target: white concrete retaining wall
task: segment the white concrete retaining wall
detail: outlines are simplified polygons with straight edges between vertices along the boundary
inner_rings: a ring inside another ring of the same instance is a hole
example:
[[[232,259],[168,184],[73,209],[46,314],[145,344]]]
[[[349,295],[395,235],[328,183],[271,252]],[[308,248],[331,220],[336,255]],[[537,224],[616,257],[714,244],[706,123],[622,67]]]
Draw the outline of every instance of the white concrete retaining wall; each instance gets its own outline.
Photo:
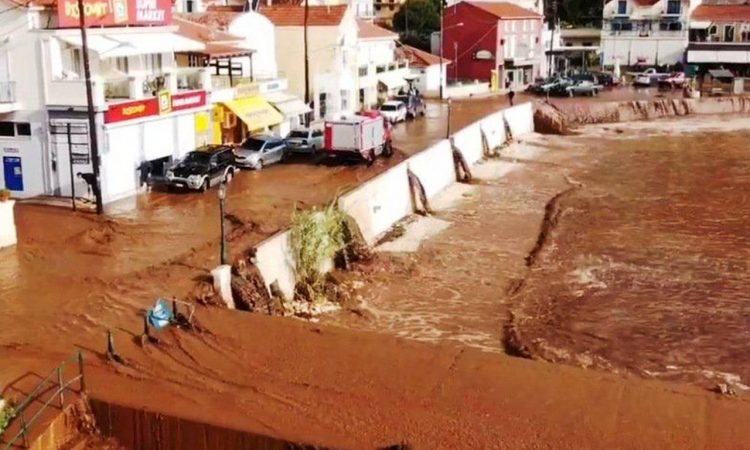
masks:
[[[444,139],[432,147],[413,156],[407,160],[409,169],[418,177],[425,190],[428,199],[430,199],[452,184],[456,181],[456,177],[453,160],[452,149],[449,141]]]
[[[486,136],[489,149],[493,149],[503,144],[506,139],[506,135],[504,119],[504,111],[499,111],[486,117],[480,121],[480,127]]]
[[[408,161],[404,161],[345,195],[339,199],[339,207],[357,221],[364,238],[369,245],[374,244],[379,236],[389,230],[392,225],[413,212],[413,206],[408,183],[407,168]]]
[[[8,200],[6,201],[0,201],[0,248],[15,245],[17,241],[15,222],[14,217],[14,210],[15,200]]]
[[[278,281],[280,289],[287,298],[293,297],[296,282],[295,273],[295,263],[293,253],[290,248],[289,239],[290,233],[286,231],[277,234],[267,239],[258,245],[256,255],[256,264],[262,276],[267,287],[269,287],[274,281]]]
[[[425,189],[428,199],[432,199],[444,189],[456,181],[451,144],[445,139],[402,162],[339,198],[339,207],[356,221],[367,243],[372,245],[396,223],[412,213],[414,207],[408,180],[407,169],[411,170],[420,180]],[[483,151],[480,127],[485,131],[490,147],[495,147],[505,142],[505,126],[503,118],[507,120],[515,139],[533,131],[533,110],[530,102],[493,113],[457,132],[453,136],[455,145],[462,153],[469,164],[475,164],[483,158]],[[277,280],[282,293],[288,298],[293,298],[295,283],[294,261],[289,242],[289,232],[282,232],[258,244],[256,256],[257,264],[267,286]]]

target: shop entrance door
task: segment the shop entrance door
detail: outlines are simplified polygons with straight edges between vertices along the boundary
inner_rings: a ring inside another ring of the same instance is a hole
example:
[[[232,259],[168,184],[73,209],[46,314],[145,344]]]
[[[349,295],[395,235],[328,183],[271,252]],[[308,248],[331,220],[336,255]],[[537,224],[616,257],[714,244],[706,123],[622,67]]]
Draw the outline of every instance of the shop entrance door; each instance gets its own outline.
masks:
[[[50,121],[50,147],[53,164],[53,172],[52,177],[54,195],[66,197],[86,197],[88,188],[85,182],[75,175],[79,172],[83,173],[92,172],[92,167],[88,142],[88,123],[84,120],[77,120],[61,119]]]

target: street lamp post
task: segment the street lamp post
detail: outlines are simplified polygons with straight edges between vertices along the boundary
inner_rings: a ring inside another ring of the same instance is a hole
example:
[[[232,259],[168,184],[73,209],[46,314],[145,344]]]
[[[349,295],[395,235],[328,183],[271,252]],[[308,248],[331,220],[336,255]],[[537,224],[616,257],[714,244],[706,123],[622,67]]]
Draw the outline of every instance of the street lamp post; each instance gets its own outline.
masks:
[[[221,182],[219,189],[218,194],[220,205],[220,231],[221,235],[220,256],[220,261],[221,265],[227,264],[227,254],[225,228],[225,212],[226,186],[226,182]]]
[[[448,106],[447,123],[446,135],[446,139],[449,139],[451,135],[451,126],[452,104],[452,99],[449,97],[447,101]]]

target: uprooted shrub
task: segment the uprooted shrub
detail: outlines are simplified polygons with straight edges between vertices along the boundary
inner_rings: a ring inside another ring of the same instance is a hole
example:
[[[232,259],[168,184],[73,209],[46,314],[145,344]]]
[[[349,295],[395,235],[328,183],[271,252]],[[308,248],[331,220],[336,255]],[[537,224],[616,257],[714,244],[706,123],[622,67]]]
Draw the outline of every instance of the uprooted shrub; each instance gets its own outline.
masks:
[[[290,243],[296,264],[296,285],[295,294],[298,298],[316,305],[332,301],[336,302],[341,301],[340,295],[342,291],[332,284],[332,277],[327,275],[333,264],[347,269],[351,262],[368,258],[372,255],[364,243],[356,223],[336,206],[335,201],[323,209],[298,210],[293,214],[290,232]]]

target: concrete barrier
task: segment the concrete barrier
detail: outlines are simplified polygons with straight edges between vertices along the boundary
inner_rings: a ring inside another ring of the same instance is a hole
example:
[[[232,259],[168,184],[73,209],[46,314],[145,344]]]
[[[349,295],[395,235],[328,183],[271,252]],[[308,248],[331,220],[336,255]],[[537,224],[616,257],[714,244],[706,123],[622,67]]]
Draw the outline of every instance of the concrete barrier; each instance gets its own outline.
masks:
[[[356,220],[366,242],[370,245],[374,244],[379,236],[388,231],[393,224],[412,213],[413,209],[413,204],[409,190],[409,186],[407,173],[408,161],[404,161],[341,197],[339,201],[339,207]]]
[[[425,189],[426,195],[429,200],[456,181],[456,177],[451,146],[449,140],[442,140],[437,144],[424,151],[417,154],[408,159],[408,167],[419,179]]]
[[[15,200],[7,200],[5,201],[0,201],[0,248],[15,245],[17,241],[16,229],[14,215],[14,210]]]
[[[448,140],[442,140],[431,147],[409,158],[339,198],[338,206],[356,221],[367,244],[372,245],[395,224],[412,213],[414,206],[406,170],[410,170],[420,179],[428,198],[432,198],[456,181],[451,144]],[[533,110],[531,102],[493,113],[455,133],[452,137],[455,145],[462,153],[469,164],[473,165],[483,158],[483,147],[481,130],[485,131],[490,146],[495,147],[505,142],[505,117],[515,138],[533,131]],[[267,287],[277,280],[284,297],[293,298],[295,281],[295,265],[290,246],[288,232],[282,232],[260,243],[257,248],[256,263]]]
[[[467,163],[471,165],[482,159],[483,155],[482,139],[479,122],[476,122],[453,134],[453,144],[463,155]]]
[[[489,149],[493,149],[502,145],[506,139],[506,135],[504,119],[504,111],[499,111],[488,116],[480,121],[480,127],[486,137]]]
[[[289,232],[285,231],[277,234],[267,239],[258,245],[256,249],[256,264],[266,285],[270,292],[270,285],[276,280],[281,291],[286,298],[292,298],[293,296],[296,282],[294,257],[290,247]]]
[[[530,133],[534,131],[533,118],[533,106],[531,102],[526,103],[514,106],[503,111],[503,114],[509,125],[513,136],[518,137]]]
[[[476,95],[486,94],[490,92],[490,84],[487,82],[480,82],[470,82],[447,86],[445,90],[445,98],[464,98]]]

